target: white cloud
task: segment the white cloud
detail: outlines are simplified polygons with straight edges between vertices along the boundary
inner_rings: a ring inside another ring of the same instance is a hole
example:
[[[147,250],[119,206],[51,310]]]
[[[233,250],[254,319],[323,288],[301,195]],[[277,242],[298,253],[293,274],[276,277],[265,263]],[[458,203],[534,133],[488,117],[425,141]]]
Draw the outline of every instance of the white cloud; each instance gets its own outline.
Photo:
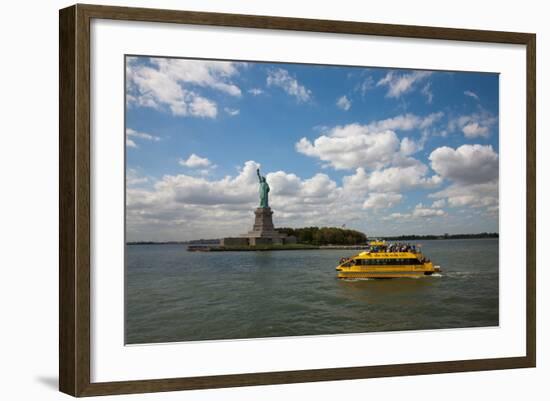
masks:
[[[431,126],[442,118],[444,114],[441,111],[436,113],[431,113],[425,117],[421,117],[414,114],[409,113],[382,120],[371,122],[368,126],[369,130],[375,131],[386,130],[393,130],[408,131],[416,129],[425,129]]]
[[[270,185],[270,187],[273,187],[272,195],[287,196],[295,196],[299,193],[301,189],[302,183],[301,179],[296,175],[292,173],[290,174],[286,173],[283,171],[279,171],[270,173],[266,177],[266,179]]]
[[[440,184],[442,180],[439,176],[435,175],[427,178],[428,168],[423,164],[417,161],[414,165],[406,167],[392,167],[381,170],[377,170],[372,172],[367,180],[368,189],[375,191],[398,191],[415,188],[431,188]]]
[[[157,66],[159,71],[169,77],[179,82],[190,83],[198,86],[207,87],[223,92],[232,96],[241,96],[241,89],[233,83],[230,78],[237,75],[242,64],[232,62],[220,61],[194,60],[159,58],[150,58],[152,64]]]
[[[364,168],[360,167],[355,170],[355,172],[353,175],[343,176],[343,187],[346,193],[352,193],[356,194],[361,192],[366,193],[369,189],[369,174]]]
[[[141,184],[144,184],[149,182],[149,178],[141,176],[136,169],[128,168],[126,174],[126,185],[130,187],[131,186],[137,186]]]
[[[403,195],[396,193],[370,193],[368,198],[363,204],[363,209],[375,209],[390,208],[402,201]]]
[[[446,201],[450,207],[486,207],[489,211],[498,208],[499,201],[498,194],[498,179],[499,167],[498,156],[490,145],[485,146],[477,145],[463,145],[456,149],[441,147],[433,151],[430,157],[433,169],[444,178],[451,180],[451,185],[438,192],[429,195],[430,197]]]
[[[202,177],[196,177],[183,174],[173,176],[169,175],[165,176],[155,184],[156,193],[171,197],[175,202],[196,205],[203,205],[238,204],[250,202],[253,198],[257,189],[256,185],[257,179],[256,174],[256,170],[259,166],[256,162],[247,161],[237,177],[233,177],[227,176],[220,180],[216,181],[210,181]],[[195,167],[210,165],[210,161],[192,154],[190,158],[192,160],[190,166]]]
[[[224,110],[227,114],[231,116],[235,116],[240,114],[240,110],[238,109],[234,109],[226,107]]]
[[[180,165],[191,168],[205,167],[209,167],[212,164],[210,160],[206,158],[201,157],[193,153],[185,160],[180,160],[179,163]]]
[[[312,142],[303,137],[295,146],[297,151],[311,157],[315,157],[326,162],[336,169],[349,169],[361,167],[377,168],[389,164],[399,149],[400,142],[396,134],[391,131],[387,131],[375,133],[370,133],[366,127],[354,124],[343,127],[337,127],[328,135],[323,135],[317,138]]]
[[[425,96],[426,98],[427,103],[431,104],[433,100],[434,95],[431,89],[431,83],[428,83],[422,88],[421,93],[421,94]]]
[[[474,92],[469,90],[465,90],[467,91],[464,91],[464,95],[467,96],[471,97],[477,100],[479,100],[479,96]]]
[[[267,174],[266,178],[268,182],[273,188],[272,195],[287,197],[298,197],[304,199],[319,198],[328,199],[338,191],[336,183],[325,174],[318,173],[311,178],[303,180],[294,174],[288,174],[281,170],[276,172]]]
[[[205,98],[197,96],[194,96],[190,102],[187,111],[178,108],[175,114],[178,115],[185,115],[188,113],[193,116],[202,117],[215,118],[217,115],[217,107],[216,103]]]
[[[475,122],[471,122],[466,125],[462,128],[462,130],[464,134],[467,138],[473,138],[481,136],[482,137],[487,137],[489,134],[489,128],[486,126],[480,126],[479,123]]]
[[[498,180],[496,179],[491,181],[483,183],[465,184],[459,184],[455,183],[440,191],[429,195],[430,197],[439,199],[446,200],[449,206],[457,208],[462,207],[474,207],[478,208],[485,207],[490,211],[498,210],[499,201],[498,194]]]
[[[238,75],[238,69],[242,64],[229,62],[157,58],[149,58],[150,65],[137,64],[135,59],[128,60],[126,69],[127,75],[127,100],[130,105],[135,105],[163,110],[167,109],[175,116],[189,116],[209,118],[215,118],[217,114],[217,106],[215,102],[197,93],[197,89],[201,87],[208,88],[233,96],[241,96],[241,89],[231,81],[232,77]]]
[[[498,178],[498,169],[499,167],[498,156],[494,151],[491,145],[470,145],[466,144],[454,149],[446,146],[440,147],[434,150],[430,155],[431,166],[441,177],[449,179],[457,183],[466,184],[478,183],[490,181]]]
[[[371,76],[368,76],[361,82],[355,87],[355,90],[360,92],[363,97],[365,96],[367,92],[371,90],[375,85],[374,80]]]
[[[148,141],[152,141],[156,142],[161,140],[161,138],[144,132],[137,131],[133,129],[127,127],[126,132],[126,146],[135,148],[139,147],[138,146],[135,140],[135,139],[139,139]]]
[[[357,168],[355,174],[343,177],[343,187],[346,192],[356,194],[361,191],[366,192],[370,191],[382,193],[391,192],[400,192],[406,190],[422,188],[434,188],[441,184],[442,180],[438,175],[428,176],[429,171],[428,167],[419,161],[412,159],[409,166],[394,166],[383,169],[377,170],[367,173],[364,168]]]
[[[393,213],[388,216],[383,218],[384,220],[388,220],[392,221],[400,219],[405,220],[431,219],[437,217],[443,217],[448,215],[445,211],[439,208],[433,207],[427,207],[420,203],[419,203],[409,212],[403,213],[399,212]]]
[[[383,220],[389,220],[393,221],[397,219],[405,219],[410,218],[410,214],[406,213],[394,212],[396,213],[392,213],[388,216],[383,218],[385,219]]]
[[[133,137],[147,140],[152,141],[160,141],[160,137],[149,134],[144,132],[140,132],[127,127],[126,131],[126,135],[129,137]]]
[[[282,88],[285,92],[294,97],[300,102],[306,102],[311,99],[312,95],[311,91],[304,86],[299,83],[295,78],[290,75],[288,71],[281,68],[276,69],[268,71],[267,82],[267,86],[273,86]]]
[[[326,199],[328,197],[333,194],[337,187],[337,184],[333,181],[325,174],[319,173],[309,179],[304,180],[302,188],[302,193],[304,197],[309,198],[315,197],[316,198]]]
[[[295,146],[297,151],[308,156],[317,158],[336,169],[354,169],[361,167],[372,169],[385,167],[391,163],[400,164],[407,164],[412,161],[406,157],[422,149],[426,138],[424,134],[419,142],[407,137],[400,141],[394,130],[401,130],[426,129],[442,117],[443,113],[434,113],[422,118],[412,114],[407,114],[384,120],[372,122],[365,126],[357,123],[334,127],[312,141],[303,137]]]
[[[401,153],[405,155],[410,155],[416,153],[418,150],[418,145],[415,141],[408,138],[409,137],[405,137],[401,140],[400,149]]]
[[[389,71],[385,76],[377,82],[377,86],[387,86],[388,90],[385,97],[397,98],[413,89],[416,84],[424,80],[433,73],[426,71],[415,71],[408,73],[398,73],[394,71]]]
[[[446,200],[444,199],[440,199],[435,201],[432,203],[432,208],[440,208],[445,207],[446,203]]]
[[[411,215],[412,217],[425,218],[435,217],[446,216],[447,214],[446,212],[440,209],[431,208],[423,206],[422,203],[416,205]]]
[[[344,95],[338,99],[336,103],[338,107],[346,111],[350,109],[351,107],[351,101]]]
[[[448,124],[448,130],[453,131],[460,130],[468,138],[484,137],[486,138],[490,136],[492,127],[498,122],[498,118],[491,113],[484,110],[479,111],[479,112],[468,115],[463,115],[450,120]]]
[[[259,88],[252,88],[248,90],[248,94],[249,93],[255,96],[261,95],[261,94],[265,92],[261,89]]]

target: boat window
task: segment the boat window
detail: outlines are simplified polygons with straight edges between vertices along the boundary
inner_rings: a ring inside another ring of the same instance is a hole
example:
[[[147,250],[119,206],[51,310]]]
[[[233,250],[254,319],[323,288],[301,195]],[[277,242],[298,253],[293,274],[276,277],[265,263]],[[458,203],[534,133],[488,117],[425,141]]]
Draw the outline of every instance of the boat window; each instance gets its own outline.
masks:
[[[372,259],[367,259],[357,260],[357,265],[383,265],[381,266],[390,265],[413,265],[422,264],[422,262],[416,258],[374,258]]]
[[[361,266],[380,266],[391,265],[418,265],[423,263],[417,258],[371,258],[367,259],[357,259],[346,262],[343,266],[354,266],[352,265]]]

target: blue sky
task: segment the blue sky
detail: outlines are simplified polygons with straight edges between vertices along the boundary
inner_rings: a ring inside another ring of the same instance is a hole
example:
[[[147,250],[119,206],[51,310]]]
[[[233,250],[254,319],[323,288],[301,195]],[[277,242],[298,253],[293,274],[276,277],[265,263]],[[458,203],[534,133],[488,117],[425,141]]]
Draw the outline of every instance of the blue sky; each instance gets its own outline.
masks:
[[[334,225],[355,228],[369,235],[424,233],[468,233],[498,230],[498,74],[445,72],[375,68],[138,57],[126,57],[127,240],[183,240],[235,235],[249,230],[257,202],[257,179],[254,171],[259,166],[271,187],[270,198],[276,226]]]

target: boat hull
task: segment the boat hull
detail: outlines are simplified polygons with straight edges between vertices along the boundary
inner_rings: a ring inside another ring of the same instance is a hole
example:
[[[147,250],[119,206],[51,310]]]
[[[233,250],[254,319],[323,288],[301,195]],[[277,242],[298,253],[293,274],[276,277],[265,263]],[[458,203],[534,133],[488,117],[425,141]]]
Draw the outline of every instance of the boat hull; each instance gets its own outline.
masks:
[[[356,279],[367,278],[378,279],[401,278],[416,278],[424,276],[428,276],[439,271],[438,267],[434,267],[431,263],[426,263],[422,265],[411,265],[407,266],[402,265],[377,267],[356,266],[344,267],[340,266],[337,268],[338,272],[337,277],[341,279]]]

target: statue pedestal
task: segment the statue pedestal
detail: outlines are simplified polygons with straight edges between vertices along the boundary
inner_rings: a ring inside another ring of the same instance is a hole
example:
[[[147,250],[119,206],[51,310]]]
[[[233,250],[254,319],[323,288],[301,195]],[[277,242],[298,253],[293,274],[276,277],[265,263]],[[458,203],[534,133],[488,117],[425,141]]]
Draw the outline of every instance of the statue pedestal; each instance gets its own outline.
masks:
[[[254,211],[255,217],[254,224],[251,231],[236,238],[225,238],[221,240],[221,246],[239,246],[274,245],[281,245],[283,244],[296,243],[296,237],[286,237],[288,236],[275,230],[272,218],[273,214],[272,209],[268,207],[266,208],[258,208]]]
[[[281,234],[275,230],[272,218],[273,212],[268,206],[267,208],[258,208],[254,211],[255,215],[255,221],[252,230],[247,233],[242,235],[244,237],[248,237],[250,245],[273,244],[283,244],[286,234]]]
[[[254,211],[255,215],[255,220],[252,232],[257,232],[257,231],[261,232],[266,231],[270,232],[274,231],[274,227],[272,219],[273,212],[272,212],[271,208],[258,208]]]

